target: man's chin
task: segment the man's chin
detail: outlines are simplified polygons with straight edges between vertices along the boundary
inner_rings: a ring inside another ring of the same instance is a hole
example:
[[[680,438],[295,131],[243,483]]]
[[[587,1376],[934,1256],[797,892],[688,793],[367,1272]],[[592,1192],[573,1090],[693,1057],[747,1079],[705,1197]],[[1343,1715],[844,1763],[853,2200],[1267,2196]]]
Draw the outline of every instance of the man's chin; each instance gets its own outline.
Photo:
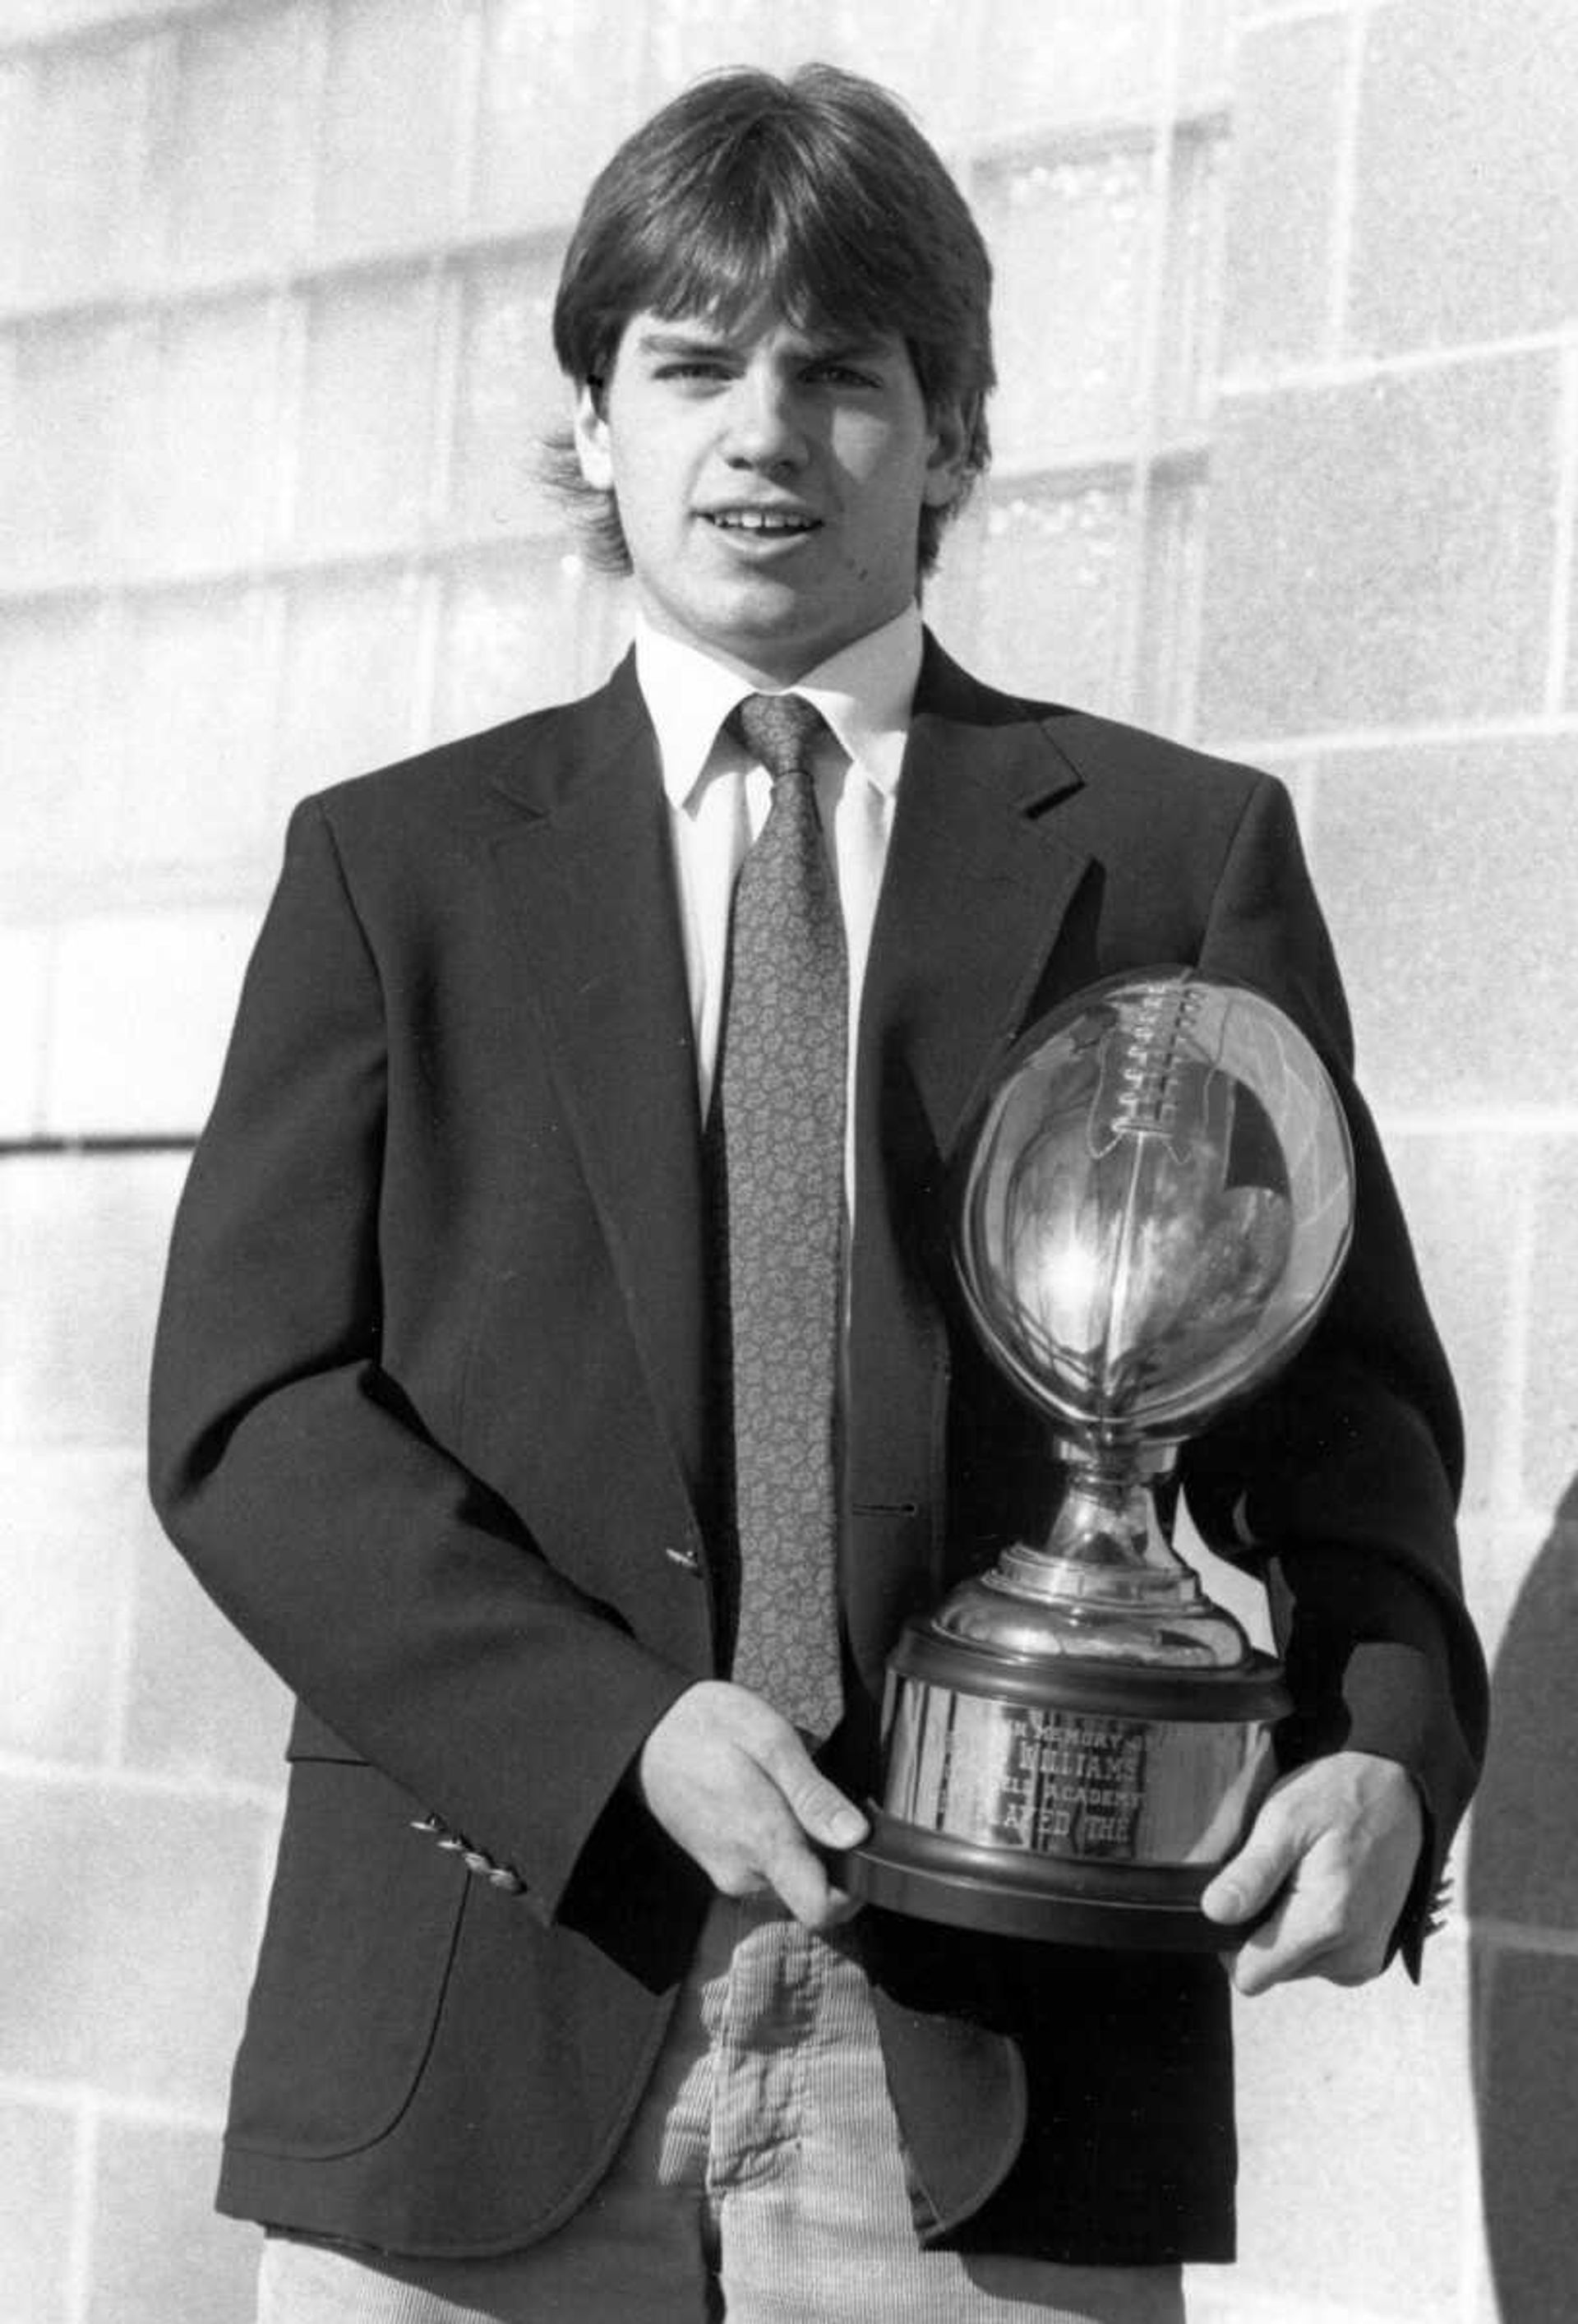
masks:
[[[848,642],[828,622],[825,605],[808,604],[798,591],[778,585],[757,583],[748,590],[730,592],[728,599],[693,613],[682,632],[695,647],[773,685],[785,685]]]

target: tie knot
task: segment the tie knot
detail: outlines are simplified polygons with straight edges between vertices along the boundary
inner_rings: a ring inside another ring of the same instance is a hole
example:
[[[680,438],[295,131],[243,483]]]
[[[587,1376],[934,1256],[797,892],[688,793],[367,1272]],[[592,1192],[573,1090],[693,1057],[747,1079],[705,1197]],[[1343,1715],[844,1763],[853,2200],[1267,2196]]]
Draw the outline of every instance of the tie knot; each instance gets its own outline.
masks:
[[[825,731],[825,722],[815,706],[793,692],[775,695],[751,694],[739,703],[730,721],[748,749],[775,779],[792,772],[808,770],[817,738]]]

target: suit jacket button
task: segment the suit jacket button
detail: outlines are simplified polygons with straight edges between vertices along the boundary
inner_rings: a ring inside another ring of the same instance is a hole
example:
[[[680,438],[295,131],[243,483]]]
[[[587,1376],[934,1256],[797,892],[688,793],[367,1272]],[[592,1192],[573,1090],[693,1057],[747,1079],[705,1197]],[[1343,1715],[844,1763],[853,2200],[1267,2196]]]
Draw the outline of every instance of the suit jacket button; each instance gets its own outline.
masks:
[[[699,1576],[702,1571],[700,1556],[693,1549],[670,1545],[665,1547],[665,1554],[669,1561],[689,1573]]]

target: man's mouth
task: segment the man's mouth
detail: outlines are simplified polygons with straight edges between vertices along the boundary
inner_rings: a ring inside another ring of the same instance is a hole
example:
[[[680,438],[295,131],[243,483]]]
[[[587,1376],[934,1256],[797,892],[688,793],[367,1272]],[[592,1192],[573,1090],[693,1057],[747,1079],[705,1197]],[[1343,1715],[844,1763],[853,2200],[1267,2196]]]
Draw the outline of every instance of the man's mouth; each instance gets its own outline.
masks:
[[[718,529],[762,536],[784,536],[807,533],[819,529],[821,520],[794,512],[747,507],[703,512],[706,521]]]

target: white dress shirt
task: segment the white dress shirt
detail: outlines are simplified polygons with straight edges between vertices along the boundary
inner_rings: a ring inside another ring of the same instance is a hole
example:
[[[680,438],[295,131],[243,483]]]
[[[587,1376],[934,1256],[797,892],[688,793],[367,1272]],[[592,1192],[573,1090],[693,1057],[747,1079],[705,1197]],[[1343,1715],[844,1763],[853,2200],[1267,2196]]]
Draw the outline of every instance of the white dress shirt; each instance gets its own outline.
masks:
[[[703,1118],[710,1104],[720,1038],[732,893],[743,855],[766,820],[772,779],[722,724],[741,699],[759,688],[699,650],[641,622],[636,637],[637,676],[657,736],[670,825]],[[836,876],[849,961],[848,1124],[852,1125],[856,1041],[865,968],[878,900],[922,651],[921,613],[915,605],[821,663],[787,689],[815,704],[830,732],[817,745],[814,770],[820,815]],[[852,1199],[852,1128],[846,1128],[846,1182]]]

